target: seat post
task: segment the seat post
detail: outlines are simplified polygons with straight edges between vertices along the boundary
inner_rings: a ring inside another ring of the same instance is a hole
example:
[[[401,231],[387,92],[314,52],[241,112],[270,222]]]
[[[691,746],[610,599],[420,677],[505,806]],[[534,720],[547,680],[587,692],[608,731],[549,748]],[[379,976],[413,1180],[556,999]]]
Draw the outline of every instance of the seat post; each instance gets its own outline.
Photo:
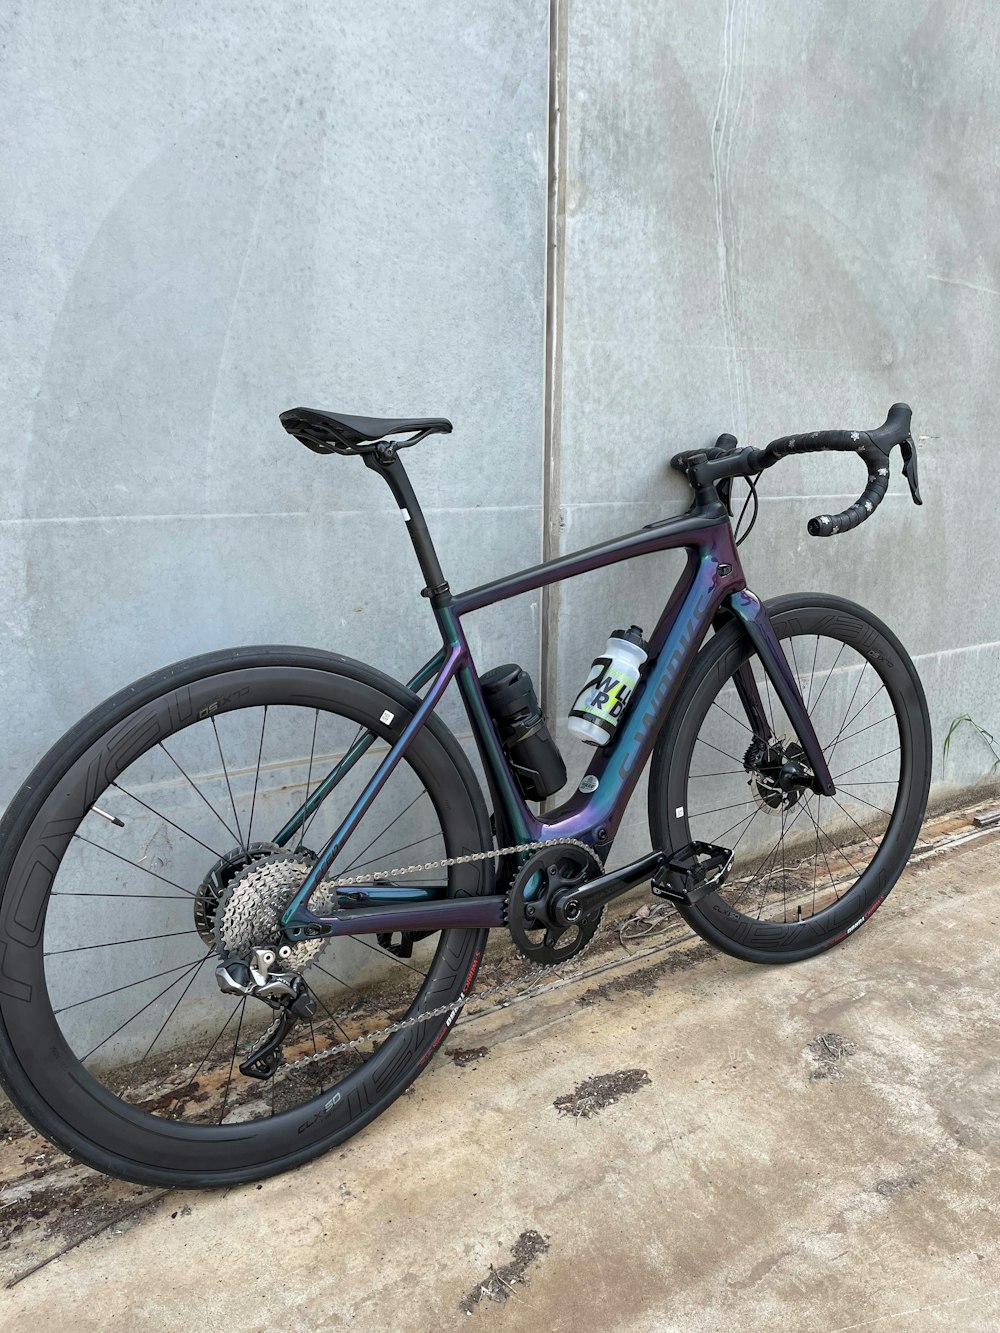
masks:
[[[444,577],[423,513],[404,467],[399,459],[395,446],[390,442],[382,442],[373,450],[363,455],[366,466],[380,475],[386,480],[402,514],[426,584],[421,595],[428,597],[433,607],[437,608],[448,605],[452,600],[450,588]]]

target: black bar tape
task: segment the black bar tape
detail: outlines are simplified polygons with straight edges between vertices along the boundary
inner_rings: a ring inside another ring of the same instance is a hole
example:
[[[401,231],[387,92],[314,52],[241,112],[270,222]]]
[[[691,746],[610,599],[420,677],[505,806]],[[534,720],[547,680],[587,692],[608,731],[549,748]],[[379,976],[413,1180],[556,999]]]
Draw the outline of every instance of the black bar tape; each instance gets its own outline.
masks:
[[[828,537],[856,528],[872,514],[887,493],[889,478],[889,461],[892,448],[908,439],[910,427],[911,411],[907,404],[897,403],[892,406],[883,425],[874,431],[826,431],[778,438],[763,449],[749,452],[748,465],[753,471],[761,471],[792,454],[826,451],[855,452],[865,461],[869,476],[868,485],[857,502],[838,515],[819,515],[808,522],[807,529],[812,536]]]
[[[869,483],[859,500],[845,511],[833,516],[823,515],[810,519],[806,527],[810,535],[820,537],[834,536],[857,527],[872,514],[887,492],[889,479],[887,465],[873,469],[869,463]]]

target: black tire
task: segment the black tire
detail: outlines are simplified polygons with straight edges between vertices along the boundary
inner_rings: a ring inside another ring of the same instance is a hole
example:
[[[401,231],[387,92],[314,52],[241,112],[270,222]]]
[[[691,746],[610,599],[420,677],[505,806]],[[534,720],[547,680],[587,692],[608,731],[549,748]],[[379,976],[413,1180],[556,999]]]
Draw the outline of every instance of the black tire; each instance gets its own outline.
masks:
[[[916,842],[925,811],[931,773],[931,729],[923,689],[914,665],[896,636],[870,612],[842,599],[817,593],[779,597],[767,603],[767,611],[788,658],[798,641],[839,644],[862,663],[849,710],[862,710],[858,692],[865,677],[869,703],[885,689],[892,711],[876,719],[882,704],[855,723],[856,712],[827,742],[811,709],[811,715],[828,761],[845,736],[874,749],[891,742],[894,722],[899,748],[877,756],[884,768],[872,769],[875,759],[864,760],[839,789],[839,798],[822,798],[839,806],[840,843],[826,831],[820,798],[801,797],[799,814],[809,812],[798,831],[815,840],[811,911],[801,843],[793,853],[800,857],[789,905],[785,858],[796,814],[781,809],[781,902],[768,884],[777,881],[777,850],[751,858],[746,843],[741,854],[754,874],[734,881],[735,869],[721,890],[680,911],[690,926],[710,944],[745,961],[780,964],[809,958],[842,941],[868,920],[894,886]],[[740,756],[734,743],[707,742],[711,765],[726,772],[692,775],[699,738],[704,739],[709,710],[717,706],[731,721],[719,720],[747,744],[742,720],[718,701],[742,662],[749,660],[760,680],[764,672],[742,628],[733,620],[702,649],[656,744],[649,783],[649,820],[653,847],[675,850],[697,839],[736,847],[762,811],[773,814],[753,791],[753,772],[730,773],[729,759]],[[849,867],[842,885],[829,866],[839,851]],[[719,838],[703,826],[717,813],[729,826]],[[830,678],[841,672],[844,692],[850,688],[846,670],[831,653]],[[871,774],[899,769],[877,785],[879,794],[872,797]],[[751,796],[730,804],[740,782],[751,788]],[[724,777],[732,785],[706,788],[694,784]],[[707,789],[717,810],[700,811]],[[825,687],[817,686],[815,696],[818,709]],[[862,866],[850,836],[860,842]],[[732,811],[747,806],[739,819]]]
[[[214,1125],[178,1122],[131,1103],[94,1077],[66,1042],[47,987],[43,944],[52,886],[73,833],[122,770],[200,716],[217,718],[255,702],[282,701],[324,710],[371,728],[383,742],[392,742],[420,702],[408,689],[372,668],[334,654],[294,647],[250,647],[188,659],[134,683],[91,712],[47,753],[12,801],[0,826],[0,1082],[18,1109],[49,1140],[94,1168],[136,1182],[171,1187],[220,1186],[257,1179],[302,1164],[341,1142],[382,1113],[416,1077],[448,1032],[453,1016],[430,1019],[374,1044],[371,1056],[336,1085],[336,1096],[310,1089],[308,1102],[259,1120]],[[445,725],[433,716],[414,740],[405,761],[429,797],[447,856],[484,851],[492,846],[489,821],[479,786],[459,745]],[[408,1013],[418,1013],[458,998],[472,987],[488,932],[453,930],[441,933],[426,976]],[[487,860],[447,870],[449,895],[462,896],[493,892],[493,864]],[[224,723],[242,727],[245,715]]]

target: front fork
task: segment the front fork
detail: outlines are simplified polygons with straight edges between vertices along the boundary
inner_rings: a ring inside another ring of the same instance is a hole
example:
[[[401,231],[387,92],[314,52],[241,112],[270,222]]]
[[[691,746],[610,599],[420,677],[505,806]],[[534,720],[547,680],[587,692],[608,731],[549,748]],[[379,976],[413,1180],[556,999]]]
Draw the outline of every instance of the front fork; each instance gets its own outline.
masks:
[[[820,795],[833,796],[836,788],[795,677],[764,607],[754,594],[745,589],[729,597],[727,605],[743,626],[785,711],[805,754],[813,775],[812,789]],[[750,658],[742,663],[735,674],[736,690],[750,722],[755,737],[765,742],[770,738],[771,730],[754,677],[751,662]]]

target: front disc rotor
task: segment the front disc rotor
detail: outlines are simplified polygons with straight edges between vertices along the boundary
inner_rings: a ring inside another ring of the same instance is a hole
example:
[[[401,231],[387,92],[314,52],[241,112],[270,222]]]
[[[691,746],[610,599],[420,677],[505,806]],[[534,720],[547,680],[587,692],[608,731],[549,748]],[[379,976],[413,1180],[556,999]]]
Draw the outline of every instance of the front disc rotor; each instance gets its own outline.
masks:
[[[514,880],[506,902],[506,923],[516,947],[524,956],[541,965],[549,965],[565,961],[580,952],[591,940],[601,920],[601,910],[564,925],[557,924],[548,916],[547,906],[558,892],[567,888],[579,888],[597,873],[598,866],[583,851],[575,848],[556,845],[536,852],[524,863]]]

